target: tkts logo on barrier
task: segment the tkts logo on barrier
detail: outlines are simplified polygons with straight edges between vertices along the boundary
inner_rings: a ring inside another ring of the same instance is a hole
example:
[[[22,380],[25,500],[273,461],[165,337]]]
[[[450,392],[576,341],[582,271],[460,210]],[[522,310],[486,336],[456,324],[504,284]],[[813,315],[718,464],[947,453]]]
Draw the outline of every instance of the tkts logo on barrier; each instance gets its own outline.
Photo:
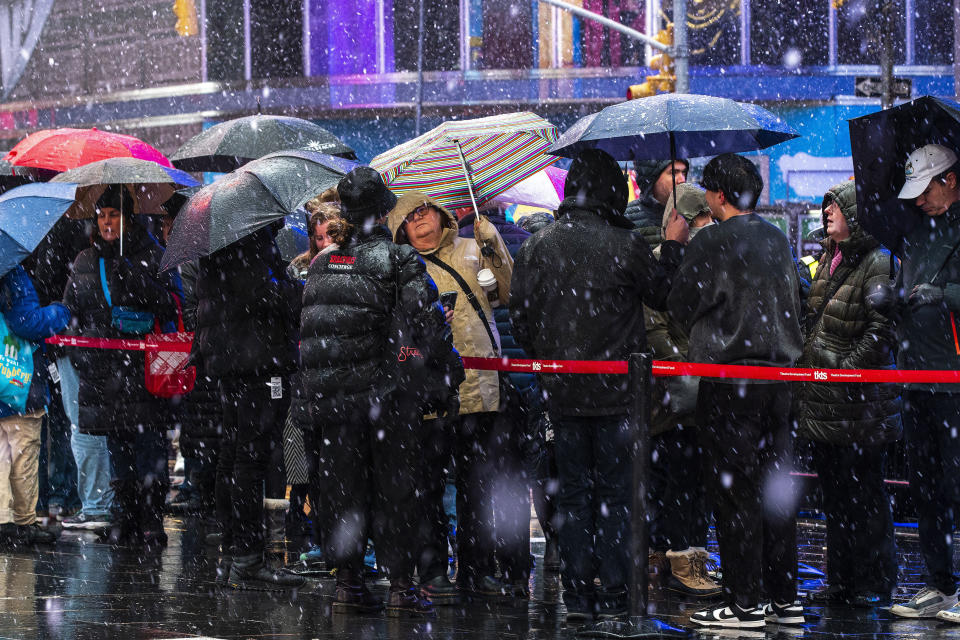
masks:
[[[353,271],[356,260],[356,256],[331,255],[328,264],[329,269],[341,271]]]

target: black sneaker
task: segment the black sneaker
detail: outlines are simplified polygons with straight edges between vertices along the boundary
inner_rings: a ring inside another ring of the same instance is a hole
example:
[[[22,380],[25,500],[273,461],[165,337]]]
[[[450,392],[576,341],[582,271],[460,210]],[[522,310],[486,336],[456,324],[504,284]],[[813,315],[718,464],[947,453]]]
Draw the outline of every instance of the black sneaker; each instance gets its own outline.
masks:
[[[59,536],[36,522],[30,525],[17,525],[17,541],[21,544],[29,545],[38,544],[46,545],[55,543]]]
[[[812,603],[819,605],[843,605],[850,604],[851,600],[851,595],[849,591],[840,585],[832,585],[807,594],[807,600]]]
[[[251,565],[244,564],[242,567],[235,557],[229,572],[226,586],[235,590],[258,591],[281,591],[299,588],[305,584],[305,579],[301,576],[286,572],[273,569],[268,566],[261,560]]]
[[[803,612],[803,608],[798,602],[784,604],[776,603],[767,604],[764,608],[764,617],[766,622],[782,625],[801,625],[805,622]]]
[[[459,592],[446,575],[441,575],[426,581],[422,581],[418,586],[422,595],[429,599],[436,606],[454,605],[458,603],[460,599]]]
[[[598,592],[596,597],[597,607],[597,615],[598,619],[605,620],[615,619],[623,617],[628,614],[628,593],[624,590],[617,590],[613,591],[603,590]]]
[[[744,609],[735,604],[729,606],[699,611],[691,615],[691,622],[708,627],[731,628],[761,628],[765,626],[766,622],[764,611],[760,606]]]
[[[391,617],[400,617],[404,615],[410,615],[432,617],[437,615],[429,598],[424,597],[418,589],[412,585],[401,588],[392,586],[389,592],[386,607],[386,614]]]
[[[851,605],[857,608],[864,608],[887,607],[892,604],[892,599],[890,593],[882,593],[867,591],[855,594],[852,598]]]
[[[577,622],[590,621],[594,619],[595,611],[595,605],[592,598],[587,597],[564,591],[562,599],[567,610],[566,619],[569,622]]]
[[[509,596],[508,590],[505,585],[495,577],[491,576],[484,576],[480,578],[458,577],[457,583],[457,587],[462,593],[472,596],[493,597],[493,598]]]
[[[337,613],[353,613],[378,612],[383,608],[384,604],[381,600],[374,598],[364,584],[357,582],[344,582],[338,581],[336,585],[334,602],[332,604],[332,612]]]

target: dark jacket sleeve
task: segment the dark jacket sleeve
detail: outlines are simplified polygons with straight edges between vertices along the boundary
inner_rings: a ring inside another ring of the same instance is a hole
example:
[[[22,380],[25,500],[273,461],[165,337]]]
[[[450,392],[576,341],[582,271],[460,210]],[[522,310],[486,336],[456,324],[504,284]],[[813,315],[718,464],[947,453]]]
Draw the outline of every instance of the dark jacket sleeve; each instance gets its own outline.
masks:
[[[863,303],[863,307],[866,313],[868,321],[863,333],[851,352],[840,361],[840,368],[849,369],[885,368],[892,360],[891,352],[895,342],[893,321]],[[879,285],[885,285],[889,280],[889,263],[886,252],[876,251],[865,259],[870,262],[864,266],[867,270],[863,293],[871,291]]]
[[[197,324],[197,299],[196,288],[198,268],[196,261],[180,266],[180,277],[183,290],[182,309],[186,331],[195,331]]]
[[[683,257],[683,246],[674,241],[665,241],[661,246],[661,257],[658,262],[646,241],[638,234],[632,234],[631,239],[631,248],[634,258],[628,265],[630,271],[628,275],[633,285],[641,296],[644,303],[651,308],[660,311],[666,310],[667,299],[671,289],[673,277]]]
[[[182,298],[182,294],[175,274],[169,271],[159,272],[159,252],[149,251],[149,260],[123,257],[118,260],[116,268],[116,276],[120,291],[111,291],[113,306],[128,305],[153,313],[162,320],[168,321],[176,319],[176,306],[171,294],[176,294]]]
[[[667,299],[667,306],[670,314],[680,325],[684,332],[688,334],[698,318],[705,314],[723,301],[715,298],[721,295],[711,283],[713,273],[709,258],[710,252],[701,232],[687,247],[682,261],[673,280],[671,289]]]
[[[4,276],[3,283],[5,292],[8,296],[9,307],[4,309],[4,318],[12,332],[23,339],[38,342],[64,329],[70,321],[70,313],[66,307],[57,302],[47,306],[40,306],[38,295],[23,266],[19,266]]]
[[[533,339],[533,333],[529,325],[529,318],[527,306],[528,293],[527,289],[528,257],[531,242],[525,242],[520,248],[515,257],[509,302],[509,312],[513,333],[513,337],[526,354],[531,357],[536,357]]]
[[[415,343],[419,346],[426,360],[446,378],[448,386],[452,389],[458,388],[465,378],[462,360],[453,345],[452,331],[445,318],[444,311],[440,305],[437,287],[427,273],[424,262],[411,247],[405,245],[398,248],[398,303],[409,323]]]

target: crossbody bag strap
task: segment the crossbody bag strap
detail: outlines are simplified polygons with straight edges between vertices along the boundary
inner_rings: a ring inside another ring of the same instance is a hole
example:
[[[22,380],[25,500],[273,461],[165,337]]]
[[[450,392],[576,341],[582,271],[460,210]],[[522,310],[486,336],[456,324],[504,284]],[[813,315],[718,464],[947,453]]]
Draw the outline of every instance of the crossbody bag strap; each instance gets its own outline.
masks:
[[[451,275],[465,294],[467,299],[479,317],[488,335],[494,352],[499,353],[496,340],[490,327],[484,312],[479,302],[469,286],[462,277],[455,269],[432,254],[427,254],[422,257],[443,269]]]
[[[99,269],[101,286],[108,306],[112,308],[112,301],[107,282],[104,258],[100,257],[99,260]]]

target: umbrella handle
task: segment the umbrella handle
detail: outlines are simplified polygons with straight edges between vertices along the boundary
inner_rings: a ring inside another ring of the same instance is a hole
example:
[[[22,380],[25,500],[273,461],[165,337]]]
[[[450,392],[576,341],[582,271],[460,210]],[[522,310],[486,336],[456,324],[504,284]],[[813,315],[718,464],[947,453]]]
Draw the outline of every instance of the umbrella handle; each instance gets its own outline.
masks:
[[[459,140],[454,140],[457,147],[458,152],[462,167],[463,168],[469,193],[475,214],[479,215],[478,207],[476,201],[473,188],[471,175]]]

